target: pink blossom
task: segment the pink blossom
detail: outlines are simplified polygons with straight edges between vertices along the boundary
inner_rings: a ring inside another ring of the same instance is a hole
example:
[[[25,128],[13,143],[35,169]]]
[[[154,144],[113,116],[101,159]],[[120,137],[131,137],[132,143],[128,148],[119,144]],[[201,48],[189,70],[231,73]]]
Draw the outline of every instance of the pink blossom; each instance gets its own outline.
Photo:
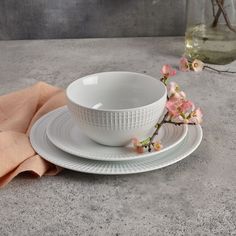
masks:
[[[186,98],[186,94],[182,91],[178,92],[180,93],[175,94],[175,96],[181,98],[185,99]]]
[[[195,72],[199,72],[203,70],[204,67],[204,63],[201,61],[197,59],[195,59],[192,63],[192,67]]]
[[[173,118],[185,123],[187,123],[187,117],[194,111],[195,107],[194,103],[188,100],[186,100],[182,98],[177,98],[172,96],[167,102],[166,105],[166,107],[170,116],[170,119],[173,120]]]
[[[178,84],[174,82],[171,82],[167,85],[168,97],[174,96],[176,98],[180,98],[178,99],[182,98],[184,99],[186,98],[186,94],[182,91],[180,91],[180,88]]]
[[[192,112],[190,116],[189,122],[192,123],[199,124],[201,123],[203,119],[202,120],[203,114],[200,108],[198,108]]]
[[[182,106],[184,100],[182,99],[176,98],[172,96],[167,102],[166,105],[166,107],[168,111],[170,116],[172,117],[176,117],[180,114],[181,110],[181,106]]]
[[[194,103],[188,100],[184,100],[182,104],[181,105],[180,109],[182,113],[186,114],[186,113],[188,114],[192,112],[195,108],[195,107]]]
[[[154,150],[156,151],[160,151],[163,147],[161,143],[159,142],[155,142],[153,145]]]
[[[137,153],[143,153],[144,151],[144,149],[141,143],[137,138],[133,138],[132,141],[132,143]]]
[[[167,86],[168,96],[170,97],[177,92],[178,92],[179,88],[178,84],[174,82],[170,82]]]
[[[168,78],[169,77],[177,75],[176,74],[176,70],[171,67],[170,65],[166,64],[162,67],[161,72],[163,75],[164,76]]]
[[[180,71],[187,72],[190,70],[189,62],[188,62],[187,58],[183,57],[180,59],[179,67]]]

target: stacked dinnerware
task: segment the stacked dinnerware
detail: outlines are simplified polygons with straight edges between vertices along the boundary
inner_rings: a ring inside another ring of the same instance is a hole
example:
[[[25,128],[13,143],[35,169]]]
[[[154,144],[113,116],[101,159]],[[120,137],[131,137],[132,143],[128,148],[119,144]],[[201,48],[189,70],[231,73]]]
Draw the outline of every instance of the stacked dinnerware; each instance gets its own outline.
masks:
[[[42,157],[50,162],[62,167],[73,170],[82,172],[98,174],[128,174],[144,172],[164,167],[179,161],[187,156],[195,150],[201,142],[202,136],[202,131],[200,125],[188,127],[187,125],[177,126],[170,124],[166,124],[162,126],[158,135],[156,138],[162,142],[163,148],[158,152],[147,152],[140,154],[136,153],[130,144],[131,138],[137,138],[141,140],[148,137],[153,133],[156,124],[164,112],[167,94],[165,86],[158,80],[150,76],[142,74],[130,72],[105,72],[87,76],[79,79],[71,83],[68,87],[66,92],[67,100],[67,106],[55,110],[47,114],[37,121],[31,130],[30,139],[34,148]]]

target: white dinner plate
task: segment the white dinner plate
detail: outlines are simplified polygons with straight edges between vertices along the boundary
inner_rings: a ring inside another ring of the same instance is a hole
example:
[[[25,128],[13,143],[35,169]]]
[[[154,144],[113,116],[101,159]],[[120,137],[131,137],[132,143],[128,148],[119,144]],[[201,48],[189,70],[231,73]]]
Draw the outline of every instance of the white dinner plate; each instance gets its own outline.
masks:
[[[149,157],[136,160],[120,161],[115,162],[107,161],[102,161],[92,160],[75,156],[67,153],[59,149],[51,143],[47,137],[46,133],[46,129],[49,121],[55,117],[55,112],[52,112],[45,115],[36,122],[32,128],[30,134],[30,140],[32,145],[36,152],[40,155],[46,160],[56,165],[69,169],[76,171],[95,174],[111,175],[130,174],[145,172],[165,167],[175,163],[183,159],[191,154],[199,145],[202,139],[202,130],[200,125],[191,126],[189,128],[186,136],[179,146],[169,150],[158,155],[149,156]]]
[[[86,158],[90,159],[108,161],[118,161],[145,158],[149,156],[158,155],[180,144],[186,135],[188,129],[187,125],[177,126],[170,124],[166,124],[162,126],[156,139],[161,141],[163,148],[158,152],[146,152],[142,154],[137,154],[131,144],[125,147],[111,147],[102,145],[95,142],[90,139],[78,128],[70,114],[68,109],[66,107],[60,108],[53,111],[53,115],[55,118],[51,120],[47,127],[47,135],[50,141],[56,146],[62,150],[66,152],[77,156]]]

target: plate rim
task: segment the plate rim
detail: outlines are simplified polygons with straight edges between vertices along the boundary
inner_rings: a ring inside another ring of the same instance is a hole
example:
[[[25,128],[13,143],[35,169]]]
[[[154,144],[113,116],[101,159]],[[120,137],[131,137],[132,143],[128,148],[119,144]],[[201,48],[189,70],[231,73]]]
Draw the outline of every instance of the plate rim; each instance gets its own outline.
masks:
[[[103,161],[119,161],[136,160],[149,157],[151,156],[158,155],[162,154],[180,145],[183,141],[186,136],[188,131],[188,127],[187,125],[183,125],[183,134],[182,134],[180,139],[175,142],[168,147],[163,149],[158,152],[145,152],[141,154],[138,154],[134,156],[127,156],[119,158],[109,157],[102,157],[101,155],[96,157],[90,156],[82,153],[78,153],[65,146],[61,145],[61,143],[56,141],[52,136],[51,133],[50,128],[55,121],[58,117],[70,112],[66,106],[64,106],[51,111],[53,116],[53,113],[55,113],[54,117],[49,121],[46,130],[47,136],[51,143],[55,146],[63,151],[75,156],[76,156],[92,160]]]

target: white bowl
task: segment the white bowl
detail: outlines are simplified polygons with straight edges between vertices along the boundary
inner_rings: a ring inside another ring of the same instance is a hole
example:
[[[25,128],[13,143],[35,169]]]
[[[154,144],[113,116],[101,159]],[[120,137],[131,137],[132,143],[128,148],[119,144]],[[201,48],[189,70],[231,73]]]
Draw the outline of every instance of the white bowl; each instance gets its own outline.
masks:
[[[128,144],[133,137],[139,138],[148,136],[154,129],[155,124],[157,123],[164,110],[167,95],[166,88],[159,80],[147,75],[130,72],[104,72],[86,76],[71,83],[66,90],[67,102],[68,107],[72,115],[75,119],[81,130],[89,137],[98,143],[110,146],[122,146]]]

